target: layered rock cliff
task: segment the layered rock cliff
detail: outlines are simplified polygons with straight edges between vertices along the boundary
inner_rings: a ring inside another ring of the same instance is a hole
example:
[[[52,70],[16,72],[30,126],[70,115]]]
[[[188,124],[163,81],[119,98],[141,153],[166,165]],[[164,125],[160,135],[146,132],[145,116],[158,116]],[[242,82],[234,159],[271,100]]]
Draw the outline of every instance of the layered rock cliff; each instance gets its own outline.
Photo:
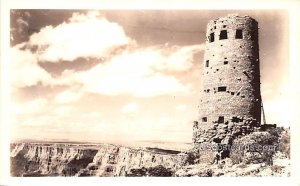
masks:
[[[176,171],[178,164],[178,151],[172,151],[168,152],[137,148],[124,147],[120,146],[107,144],[87,145],[62,144],[28,143],[19,143],[15,144],[12,144],[11,159],[11,172],[12,176],[126,176],[131,173],[132,170],[143,168],[152,168],[159,165],[171,171]]]
[[[219,159],[215,150],[203,149],[200,151],[196,148],[183,152],[174,150],[148,147],[141,148],[125,147],[120,145],[100,144],[82,144],[60,143],[16,143],[11,145],[11,175],[14,176],[290,176],[290,134],[289,129],[275,128],[267,132],[254,132],[234,140],[231,147],[228,146],[229,150],[229,157]]]

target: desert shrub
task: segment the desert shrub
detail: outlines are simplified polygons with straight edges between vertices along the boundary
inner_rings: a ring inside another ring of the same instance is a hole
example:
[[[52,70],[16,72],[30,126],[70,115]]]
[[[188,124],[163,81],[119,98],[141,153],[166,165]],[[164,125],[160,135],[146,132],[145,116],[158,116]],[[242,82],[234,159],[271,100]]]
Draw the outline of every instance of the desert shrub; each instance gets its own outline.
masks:
[[[174,172],[169,168],[165,168],[164,166],[160,165],[157,166],[148,168],[146,168],[144,167],[135,169],[131,169],[129,173],[125,175],[128,177],[142,177],[146,176],[155,177],[170,177],[174,175]]]
[[[203,177],[212,177],[213,173],[214,172],[210,169],[205,169],[205,170],[198,173],[198,176]]]
[[[191,151],[182,152],[178,154],[179,161],[179,165],[183,166],[188,165],[192,165],[196,163],[196,159],[199,158],[199,153],[197,153],[193,150],[189,150]]]
[[[148,176],[157,177],[170,177],[174,174],[173,173],[170,169],[163,167],[165,166],[159,165],[158,166],[152,167],[151,166],[148,170]]]
[[[277,173],[281,173],[284,168],[284,166],[274,165],[271,167],[272,172]]]
[[[290,132],[287,128],[285,131],[283,131],[280,137],[278,144],[278,150],[283,153],[286,157],[290,158]]]
[[[129,173],[126,174],[127,177],[139,177],[146,176],[147,168],[143,167],[142,168],[132,169],[131,169]]]
[[[284,128],[282,127],[275,127],[277,128],[272,128],[267,130],[267,132],[269,132],[272,137],[274,141],[278,142],[279,138],[280,138],[281,134],[284,130]]]
[[[189,165],[195,164],[195,160],[200,157],[197,155],[199,154],[194,153],[196,152],[190,151],[186,154],[188,155],[187,161]]]
[[[268,164],[272,164],[272,155],[276,152],[276,148],[277,144],[275,137],[273,136],[268,132],[254,132],[252,133],[237,139],[233,141],[233,145],[230,154],[230,158],[234,164],[243,163],[247,164],[254,163],[259,163],[264,162]]]

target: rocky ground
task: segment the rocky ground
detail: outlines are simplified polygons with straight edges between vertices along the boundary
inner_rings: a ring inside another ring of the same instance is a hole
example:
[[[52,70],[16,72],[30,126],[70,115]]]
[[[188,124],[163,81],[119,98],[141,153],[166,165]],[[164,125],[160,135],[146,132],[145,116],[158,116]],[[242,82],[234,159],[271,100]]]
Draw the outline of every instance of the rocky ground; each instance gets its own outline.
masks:
[[[253,147],[259,146],[266,147],[276,147],[274,148],[268,148],[254,149],[248,148],[235,150],[231,150],[227,154],[227,158],[216,158],[218,153],[211,151],[204,153],[196,149],[181,151],[170,149],[151,147],[136,148],[117,145],[103,144],[83,145],[85,144],[41,143],[16,143],[11,145],[11,172],[12,176],[29,176],[33,177],[40,176],[126,176],[131,177],[156,176],[172,177],[170,176],[183,177],[197,176],[201,177],[242,176],[290,176],[290,136],[289,129],[276,128],[269,131],[255,132],[235,139],[231,145]]]
[[[201,177],[226,177],[249,176],[254,176],[258,177],[265,176],[283,176],[285,177],[290,176],[290,159],[288,158],[280,152],[278,152],[273,156],[274,160],[272,165],[267,165],[266,163],[248,164],[241,163],[237,164],[233,164],[232,160],[229,158],[225,159],[218,164],[211,164],[213,165],[205,164],[197,164],[185,166],[181,168],[175,172],[175,176],[182,177],[190,177],[194,176]]]

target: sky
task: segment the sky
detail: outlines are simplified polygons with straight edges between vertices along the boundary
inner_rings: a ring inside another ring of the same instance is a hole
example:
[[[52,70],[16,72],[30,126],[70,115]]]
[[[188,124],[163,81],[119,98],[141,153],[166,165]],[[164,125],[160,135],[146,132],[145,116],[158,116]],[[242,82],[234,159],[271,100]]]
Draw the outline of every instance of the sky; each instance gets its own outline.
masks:
[[[235,13],[242,15],[248,15],[256,19],[260,25],[259,34],[261,81],[261,92],[268,123],[275,123],[281,126],[290,126],[284,121],[288,111],[284,107],[287,103],[289,54],[288,31],[288,12],[281,10],[141,10],[23,10],[11,10],[11,45],[10,49],[11,63],[10,79],[12,104],[11,116],[12,120],[12,139],[18,139],[96,141],[166,141],[190,143],[192,139],[192,131],[193,121],[198,119],[198,109],[200,97],[202,63],[204,54],[206,25],[209,20]]]

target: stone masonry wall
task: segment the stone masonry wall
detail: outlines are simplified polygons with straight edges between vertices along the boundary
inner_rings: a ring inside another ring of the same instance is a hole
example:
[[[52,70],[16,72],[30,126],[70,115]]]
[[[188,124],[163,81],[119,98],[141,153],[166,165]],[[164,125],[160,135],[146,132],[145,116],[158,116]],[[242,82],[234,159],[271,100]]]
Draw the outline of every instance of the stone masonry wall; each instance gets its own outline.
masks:
[[[206,40],[206,44],[203,67],[201,96],[200,101],[199,117],[198,121],[194,123],[193,137],[193,141],[195,145],[209,142],[226,143],[236,136],[248,133],[260,126],[261,114],[260,76],[259,65],[258,25],[256,20],[248,16],[228,15],[227,17],[223,17],[209,22],[207,26]]]

